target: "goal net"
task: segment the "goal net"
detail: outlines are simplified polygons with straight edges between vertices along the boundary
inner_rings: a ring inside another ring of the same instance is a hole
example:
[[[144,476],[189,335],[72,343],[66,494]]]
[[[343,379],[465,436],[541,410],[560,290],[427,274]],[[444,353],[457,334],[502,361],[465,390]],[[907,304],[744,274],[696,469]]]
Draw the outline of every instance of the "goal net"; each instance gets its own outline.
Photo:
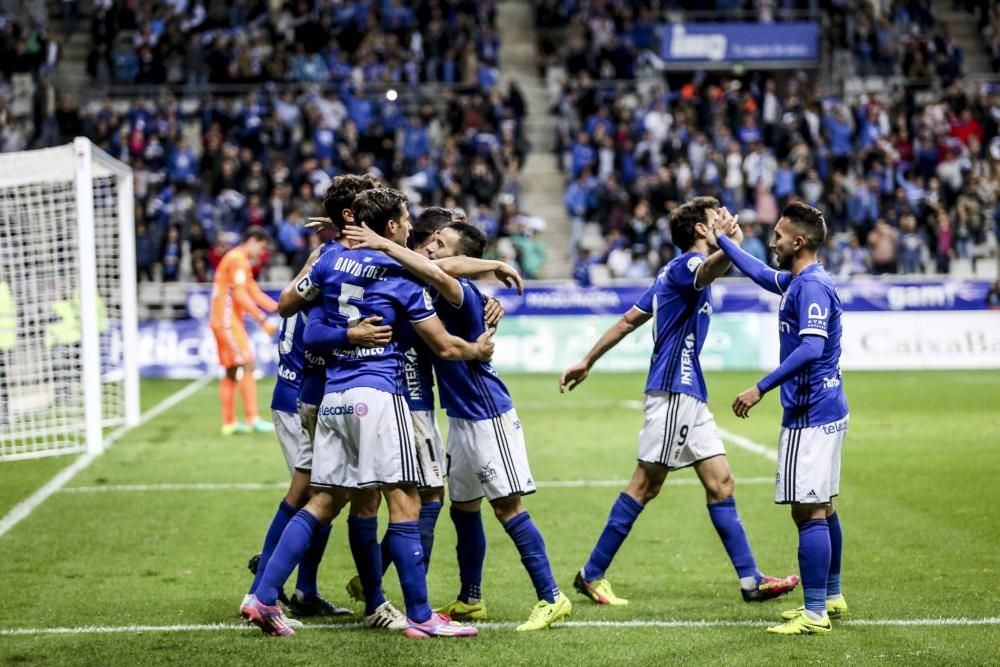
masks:
[[[80,137],[68,146],[0,155],[0,461],[102,450],[106,428],[139,422],[133,191],[132,170]]]

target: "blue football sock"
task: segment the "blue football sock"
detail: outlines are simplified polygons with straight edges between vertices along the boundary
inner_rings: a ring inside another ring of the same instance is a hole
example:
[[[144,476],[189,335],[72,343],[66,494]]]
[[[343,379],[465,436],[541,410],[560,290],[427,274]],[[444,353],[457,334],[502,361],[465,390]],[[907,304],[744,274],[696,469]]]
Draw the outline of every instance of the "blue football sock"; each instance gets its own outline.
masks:
[[[267,531],[253,582],[248,592],[253,595],[258,587],[268,562],[288,523],[298,510],[284,499],[282,499]]]
[[[547,556],[543,538],[526,511],[517,515],[504,524],[505,529],[513,540],[521,556],[522,563],[528,572],[536,591],[539,600],[544,600],[550,603],[554,602],[559,593],[558,587],[553,577]]]
[[[838,513],[835,512],[826,518],[830,531],[831,554],[830,567],[827,582],[827,587],[826,594],[828,598],[835,599],[841,596],[841,585],[840,581],[843,540],[841,525]]]
[[[826,519],[814,519],[799,524],[799,542],[798,557],[806,610],[821,615],[825,614],[827,589],[827,579],[830,571],[831,553],[831,544],[829,527]]]
[[[365,598],[365,615],[373,613],[375,609],[386,601],[382,588],[382,575],[381,550],[378,540],[378,517],[370,517],[364,518],[351,515],[347,519],[349,543],[358,573],[361,580]]]
[[[481,599],[482,573],[486,550],[486,538],[480,511],[471,512],[461,511],[451,507],[450,514],[456,530],[457,538],[456,550],[460,576],[461,589],[457,599],[466,603]]]
[[[392,559],[388,542],[384,537],[380,544],[380,548],[382,571],[383,577],[386,572],[392,563]]]
[[[614,557],[628,535],[635,521],[644,507],[641,503],[623,491],[615,501],[612,507],[606,524],[588,560],[583,569],[583,576],[588,581],[592,581],[602,578],[609,567]]]
[[[321,522],[304,508],[297,512],[287,525],[269,561],[257,589],[256,596],[263,604],[270,605],[276,604],[279,590],[287,580],[304,555],[312,539],[313,534],[322,527]]]
[[[738,575],[741,580],[754,579],[754,587],[760,582],[761,576],[757,568],[752,551],[736,506],[735,498],[731,496],[722,501],[707,505],[712,522],[723,544]]]
[[[419,520],[420,537],[424,555],[424,561],[425,569],[429,569],[429,563],[434,541],[434,534],[436,523],[443,505],[438,501],[422,503]]]
[[[428,603],[426,580],[420,536],[419,524],[415,521],[390,523],[385,538],[389,542],[389,546],[401,585],[405,604],[407,618],[421,624],[431,618],[432,611]]]
[[[314,532],[311,542],[299,565],[296,588],[305,598],[313,598],[319,595],[317,583],[318,570],[326,549],[332,526],[328,525]]]

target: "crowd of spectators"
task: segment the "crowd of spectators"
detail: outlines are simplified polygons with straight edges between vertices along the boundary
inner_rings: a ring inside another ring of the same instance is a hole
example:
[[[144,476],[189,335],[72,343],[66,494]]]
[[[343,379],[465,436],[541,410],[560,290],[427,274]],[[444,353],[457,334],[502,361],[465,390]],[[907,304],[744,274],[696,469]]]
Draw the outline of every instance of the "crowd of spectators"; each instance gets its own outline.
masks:
[[[109,80],[104,43],[121,51],[110,59],[111,82],[210,84],[194,97],[186,86],[137,98],[111,98],[85,104],[55,89],[36,58],[29,73],[37,83],[35,97],[41,99],[31,135],[12,123],[10,132],[2,129],[7,117],[0,95],[0,145],[6,150],[47,147],[86,135],[104,150],[132,166],[135,177],[138,271],[142,280],[211,280],[214,267],[247,227],[261,226],[275,239],[269,264],[297,269],[318,240],[304,225],[310,216],[322,215],[320,201],[332,177],[342,173],[370,173],[409,194],[415,215],[429,204],[459,208],[492,239],[490,253],[520,265],[527,276],[538,276],[545,255],[535,237],[542,224],[519,210],[519,178],[528,147],[522,131],[527,102],[515,82],[500,86],[495,72],[500,48],[495,33],[495,2],[442,0],[321,3],[297,0],[287,3],[115,2],[96,0],[93,15],[95,53],[89,61],[99,87]],[[115,75],[123,61],[141,63],[128,78]]]
[[[416,215],[423,206],[436,205],[459,208],[494,241],[521,234],[518,206],[519,173],[526,149],[522,136],[523,98],[515,84],[502,93],[499,87],[463,95],[445,89],[437,99],[396,101],[357,92],[350,88],[264,93],[250,92],[237,98],[204,96],[193,113],[183,114],[175,99],[137,102],[120,114],[108,100],[77,115],[82,132],[111,154],[131,164],[135,177],[138,263],[141,277],[152,278],[157,264],[163,280],[208,280],[221,255],[249,226],[261,226],[274,237],[277,263],[298,268],[317,241],[304,225],[311,216],[322,215],[320,201],[333,176],[342,173],[370,173],[408,193]]]
[[[1000,98],[989,85],[967,90],[957,81],[963,57],[947,37],[946,27],[936,23],[927,1],[885,3],[881,14],[868,2],[824,2],[832,45],[852,52],[859,73],[905,75],[909,83],[886,92],[843,99],[828,95],[802,72],[718,76],[699,71],[685,76],[656,74],[655,47],[650,47],[657,3],[591,3],[578,15],[559,15],[563,3],[541,1],[537,17],[565,46],[542,57],[546,74],[562,79],[556,104],[558,165],[568,175],[564,202],[572,224],[572,246],[579,251],[574,276],[586,283],[593,264],[602,264],[611,277],[646,278],[675,254],[666,217],[676,205],[696,195],[713,195],[741,217],[748,251],[766,260],[769,233],[784,204],[797,197],[824,211],[831,232],[822,259],[837,274],[949,272],[953,258],[974,259],[995,245]]]
[[[87,66],[99,87],[109,83],[190,85],[255,84],[267,82],[353,82],[379,85],[439,82],[487,88],[496,84],[500,42],[495,30],[496,0],[345,0],[333,3],[310,0],[232,0],[143,0],[139,2],[96,0],[91,28],[93,48]]]
[[[565,133],[560,161],[571,179],[564,201],[574,224],[574,243],[584,241],[587,221],[599,223],[603,242],[591,250],[602,255],[614,277],[645,277],[673,255],[666,215],[679,203],[697,195],[715,195],[747,224],[745,245],[750,252],[766,260],[765,242],[784,204],[796,197],[824,211],[830,234],[822,257],[831,271],[841,274],[949,272],[953,258],[971,259],[983,253],[997,230],[997,168],[1000,163],[1000,98],[987,88],[967,94],[957,82],[939,97],[920,103],[905,88],[886,98],[864,97],[852,104],[819,95],[795,77],[780,88],[773,79],[753,80],[725,79],[701,85],[689,84],[674,94],[654,86],[645,94],[626,94],[617,86],[602,95],[601,86],[571,89],[564,101],[564,117],[580,120],[575,133]],[[584,117],[579,111],[579,100],[595,97],[595,110]]]

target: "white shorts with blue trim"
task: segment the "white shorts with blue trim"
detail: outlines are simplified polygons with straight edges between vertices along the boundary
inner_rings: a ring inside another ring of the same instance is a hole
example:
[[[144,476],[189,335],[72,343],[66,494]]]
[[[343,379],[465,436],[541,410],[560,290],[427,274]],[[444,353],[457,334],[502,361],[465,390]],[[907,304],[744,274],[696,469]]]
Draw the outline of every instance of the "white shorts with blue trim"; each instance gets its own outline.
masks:
[[[780,504],[828,504],[839,492],[841,456],[842,445],[846,437],[849,419],[849,414],[841,420],[820,426],[801,428],[782,428],[779,439],[779,448],[777,464],[775,503]]]
[[[439,488],[444,486],[445,466],[443,439],[436,420],[435,411],[411,411],[415,439],[418,452],[418,462],[424,475],[426,483],[425,488]]]
[[[513,408],[500,416],[485,420],[471,420],[449,417],[449,430],[447,444],[447,470],[449,495],[452,502],[466,502],[485,497],[490,501],[514,495],[526,495],[535,492],[536,488],[528,462],[522,426]]]
[[[645,418],[643,427],[638,438],[638,461],[663,465],[672,470],[688,467],[702,460],[725,454],[725,449],[713,416],[705,402],[687,394],[654,391],[645,393],[643,403]]]
[[[290,474],[296,469],[307,471],[311,469],[312,463],[312,441],[307,432],[299,414],[276,410],[272,410],[272,417],[275,427],[276,434]]]
[[[373,388],[358,387],[326,394],[319,409],[311,482],[313,486],[354,488],[398,484],[413,484],[424,486],[426,481],[421,471],[413,433],[413,424],[410,411],[403,397]]]

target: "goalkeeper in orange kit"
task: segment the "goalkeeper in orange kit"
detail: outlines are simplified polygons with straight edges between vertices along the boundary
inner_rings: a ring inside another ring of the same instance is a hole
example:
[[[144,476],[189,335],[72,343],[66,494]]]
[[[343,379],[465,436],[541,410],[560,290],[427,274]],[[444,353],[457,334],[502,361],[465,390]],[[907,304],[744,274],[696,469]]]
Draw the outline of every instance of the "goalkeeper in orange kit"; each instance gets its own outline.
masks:
[[[225,368],[225,376],[219,383],[223,417],[222,435],[252,431],[271,432],[275,429],[271,423],[261,419],[258,412],[256,382],[254,376],[254,349],[243,323],[244,316],[251,316],[272,338],[276,331],[276,324],[269,320],[266,313],[277,311],[277,304],[258,287],[252,273],[251,261],[257,261],[266,251],[271,238],[260,228],[247,230],[241,244],[226,253],[217,267],[212,292],[211,315],[211,328],[216,340],[220,364]],[[243,399],[245,423],[238,423],[236,419],[236,394],[237,382]],[[238,369],[244,369],[238,380]]]

